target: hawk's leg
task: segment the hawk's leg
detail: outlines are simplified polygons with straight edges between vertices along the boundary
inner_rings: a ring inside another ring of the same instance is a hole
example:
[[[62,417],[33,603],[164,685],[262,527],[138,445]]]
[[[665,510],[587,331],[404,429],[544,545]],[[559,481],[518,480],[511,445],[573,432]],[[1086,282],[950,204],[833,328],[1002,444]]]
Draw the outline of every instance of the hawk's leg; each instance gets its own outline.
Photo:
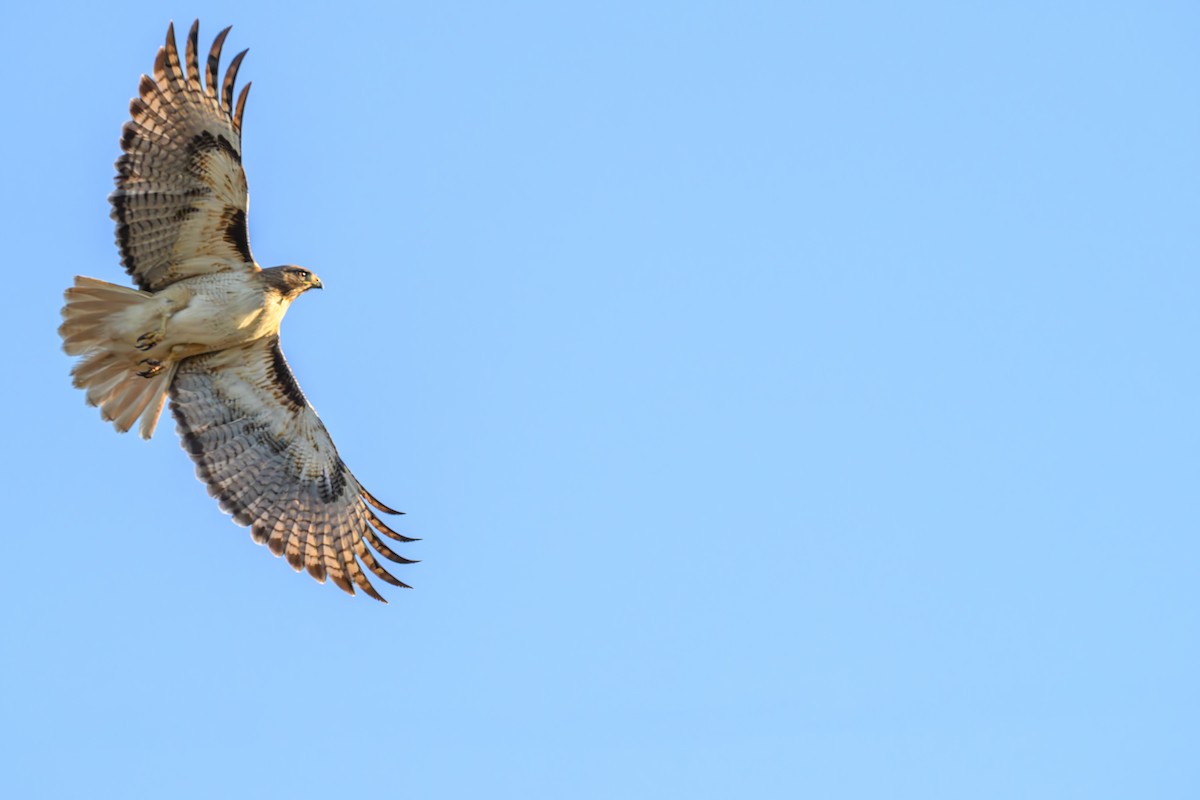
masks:
[[[138,350],[145,352],[151,350],[166,338],[169,318],[182,309],[174,308],[177,304],[171,297],[162,297],[159,301],[158,313],[159,317],[157,328],[144,333],[137,338],[135,346]]]
[[[138,375],[148,379],[158,374],[164,369],[164,365],[160,360],[154,359],[142,359],[139,364],[148,365],[145,370],[137,372]]]

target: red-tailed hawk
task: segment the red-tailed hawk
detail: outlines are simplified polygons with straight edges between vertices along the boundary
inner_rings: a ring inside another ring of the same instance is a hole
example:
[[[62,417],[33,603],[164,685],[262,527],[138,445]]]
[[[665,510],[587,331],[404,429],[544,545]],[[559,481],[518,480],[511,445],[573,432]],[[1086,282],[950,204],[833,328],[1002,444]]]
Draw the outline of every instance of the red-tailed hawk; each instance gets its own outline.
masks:
[[[245,51],[237,55],[219,81],[219,58],[229,27],[216,37],[201,73],[197,22],[191,26],[182,63],[171,25],[156,58],[153,78],[143,75],[122,134],[115,189],[110,198],[121,262],[139,289],[135,290],[78,275],[67,293],[60,332],[68,355],[83,357],[72,369],[74,383],[118,430],[125,433],[140,419],[140,436],[150,439],[168,393],[182,444],[196,464],[197,475],[239,525],[249,526],[254,540],[321,582],[328,578],[350,595],[356,588],[385,603],[366,577],[363,567],[391,585],[407,586],[383,569],[369,548],[395,563],[413,563],[390,550],[380,535],[403,542],[415,541],[388,528],[375,511],[397,514],[366,491],[345,466],[322,422],[300,389],[279,347],[279,325],[290,304],[306,290],[323,286],[311,271],[292,265],[261,269],[251,255],[247,233],[248,192],[241,161],[240,136],[248,82],[233,103],[234,82]]]

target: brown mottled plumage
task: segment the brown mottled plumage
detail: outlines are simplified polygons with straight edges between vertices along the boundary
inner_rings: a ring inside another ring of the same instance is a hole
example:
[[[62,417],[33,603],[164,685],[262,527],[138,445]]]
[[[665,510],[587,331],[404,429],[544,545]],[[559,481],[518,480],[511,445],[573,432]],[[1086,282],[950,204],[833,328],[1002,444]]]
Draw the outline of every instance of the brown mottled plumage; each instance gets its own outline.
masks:
[[[325,428],[298,385],[279,347],[279,325],[289,305],[305,291],[323,286],[311,271],[292,265],[261,269],[252,257],[247,232],[248,192],[240,157],[242,118],[249,82],[233,103],[234,82],[245,51],[236,55],[218,86],[219,57],[229,28],[220,32],[209,52],[201,82],[197,22],[191,27],[181,63],[172,25],[154,63],[154,78],[143,76],[122,135],[115,190],[110,197],[122,264],[139,289],[130,289],[79,275],[67,293],[60,330],[67,353],[81,358],[72,371],[75,384],[120,432],[141,420],[140,435],[150,438],[168,393],[182,442],[211,494],[239,525],[250,526],[253,539],[322,582],[327,578],[352,595],[358,589],[383,602],[362,568],[393,585],[406,586],[382,567],[373,553],[397,563],[413,563],[390,550],[380,535],[402,542],[415,541],[390,529],[375,512],[398,514],[368,494],[345,466]]]

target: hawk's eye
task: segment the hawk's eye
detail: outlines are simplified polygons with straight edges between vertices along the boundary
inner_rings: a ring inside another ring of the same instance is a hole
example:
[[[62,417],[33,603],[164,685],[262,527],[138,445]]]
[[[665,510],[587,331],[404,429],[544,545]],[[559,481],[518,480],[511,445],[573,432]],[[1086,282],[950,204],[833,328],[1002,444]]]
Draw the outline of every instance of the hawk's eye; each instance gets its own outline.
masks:
[[[296,275],[300,278],[307,281],[310,277],[310,273],[305,270],[297,270]]]

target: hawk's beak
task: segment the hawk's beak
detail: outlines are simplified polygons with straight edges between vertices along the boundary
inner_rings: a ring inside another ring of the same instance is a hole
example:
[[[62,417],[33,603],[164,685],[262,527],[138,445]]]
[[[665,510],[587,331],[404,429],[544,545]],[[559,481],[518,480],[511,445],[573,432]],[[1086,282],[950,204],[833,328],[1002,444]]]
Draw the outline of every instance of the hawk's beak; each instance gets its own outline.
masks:
[[[311,284],[312,288],[323,289],[323,285],[320,279],[314,275]]]

